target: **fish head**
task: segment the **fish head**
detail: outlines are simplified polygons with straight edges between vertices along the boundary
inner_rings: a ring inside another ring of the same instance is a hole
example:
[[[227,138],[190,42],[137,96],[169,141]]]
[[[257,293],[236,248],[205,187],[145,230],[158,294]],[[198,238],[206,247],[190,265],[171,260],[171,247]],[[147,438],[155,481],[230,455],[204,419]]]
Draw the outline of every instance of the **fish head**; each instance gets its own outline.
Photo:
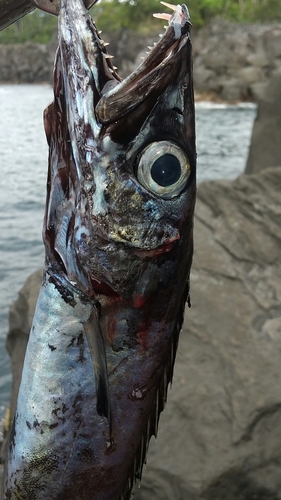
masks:
[[[195,174],[196,164],[194,110],[189,12],[185,5],[175,6],[173,14],[166,17],[169,23],[164,34],[135,71],[122,81],[113,65],[105,44],[82,1],[62,1],[59,19],[59,46],[55,67],[54,104],[45,112],[45,126],[50,148],[50,165],[44,235],[50,262],[64,269],[65,275],[86,294],[117,294],[140,307],[160,286],[164,287],[168,276],[177,276],[184,263],[190,268],[192,249],[192,231],[195,196]]]

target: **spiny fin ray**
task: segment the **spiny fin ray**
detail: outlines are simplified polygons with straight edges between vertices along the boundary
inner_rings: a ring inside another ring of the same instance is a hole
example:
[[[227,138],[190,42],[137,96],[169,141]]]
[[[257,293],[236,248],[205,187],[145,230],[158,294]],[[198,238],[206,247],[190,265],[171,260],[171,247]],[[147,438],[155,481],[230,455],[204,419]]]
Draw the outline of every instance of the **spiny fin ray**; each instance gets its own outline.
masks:
[[[146,457],[151,436],[157,436],[159,418],[167,400],[167,393],[169,384],[172,382],[174,365],[177,349],[180,331],[181,331],[184,315],[184,310],[186,298],[189,288],[188,284],[178,314],[166,360],[163,366],[163,370],[159,385],[156,391],[156,396],[146,425],[143,431],[140,443],[125,486],[119,500],[130,500],[132,492],[133,486],[136,482],[141,480],[143,467],[146,462]]]

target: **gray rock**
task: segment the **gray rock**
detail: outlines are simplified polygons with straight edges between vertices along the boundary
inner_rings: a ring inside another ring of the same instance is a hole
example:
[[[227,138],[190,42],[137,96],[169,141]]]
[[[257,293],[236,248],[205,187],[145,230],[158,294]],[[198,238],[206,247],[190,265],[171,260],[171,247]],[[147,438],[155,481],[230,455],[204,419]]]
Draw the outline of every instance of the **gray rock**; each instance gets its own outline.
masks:
[[[281,29],[281,25],[241,25],[219,21],[213,21],[197,33],[194,40],[195,52],[194,64],[195,88],[198,92],[203,93],[209,91],[207,78],[202,78],[206,71],[214,72],[213,92],[215,96],[227,101],[252,100],[256,98],[257,94],[253,85],[268,82],[273,73],[281,66],[281,58],[279,40]]]
[[[250,66],[248,67],[242,68],[239,72],[239,78],[244,82],[247,84],[258,82],[264,79],[264,76],[262,70],[258,67]]]
[[[133,500],[198,500],[197,496],[178,475],[171,474],[169,472],[159,468],[147,467],[145,471],[144,478],[139,487],[136,485],[133,497]]]
[[[281,165],[281,71],[273,76],[269,84],[265,87],[261,93],[258,106],[258,113],[254,125],[252,135],[250,148],[245,173],[255,173],[260,171],[269,166],[276,166]]]
[[[211,70],[204,67],[200,67],[196,68],[195,66],[194,77],[194,84],[197,91],[204,92],[211,92],[216,94],[220,92],[219,84],[218,80],[214,71]]]
[[[225,101],[240,101],[242,97],[246,100],[247,98],[247,94],[246,90],[244,95],[244,87],[242,82],[241,79],[237,78],[229,78],[227,79],[225,78],[220,80],[220,86],[221,90],[220,93],[220,97]]]
[[[248,477],[245,473],[234,469],[221,476],[211,484],[208,487],[200,496],[200,500],[278,500],[278,495],[270,489],[259,485]]]
[[[51,82],[52,80],[54,53],[54,48],[51,46],[27,43],[20,45],[0,45],[0,81],[5,82],[30,83]]]
[[[281,167],[267,169],[256,175],[244,175],[233,181],[213,181],[199,185],[195,222],[195,255],[191,279],[192,308],[187,311],[178,351],[173,386],[169,393],[167,406],[161,418],[157,440],[152,439],[140,490],[136,489],[135,500],[149,499],[174,500],[281,500],[281,494],[281,369],[281,252],[281,208],[280,201]],[[41,279],[39,272],[31,278],[33,292],[27,284],[10,318],[13,334],[9,334],[8,341],[15,365],[17,356],[22,360],[22,349]],[[17,343],[16,336],[23,338]]]
[[[276,58],[281,58],[281,27],[280,25],[278,26],[274,26],[265,33],[264,42],[265,50],[266,52],[269,56],[272,61],[276,60]]]
[[[255,53],[248,53],[246,60],[246,62],[254,67],[259,68],[269,68],[270,66],[270,59],[267,54],[264,50],[260,50]]]

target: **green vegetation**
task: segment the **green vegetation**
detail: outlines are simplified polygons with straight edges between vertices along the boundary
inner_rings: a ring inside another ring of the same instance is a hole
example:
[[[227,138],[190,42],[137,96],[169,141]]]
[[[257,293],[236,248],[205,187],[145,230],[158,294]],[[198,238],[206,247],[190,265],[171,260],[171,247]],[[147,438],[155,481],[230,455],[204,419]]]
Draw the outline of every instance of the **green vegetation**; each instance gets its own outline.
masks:
[[[184,0],[179,2],[179,0],[166,0],[172,4],[181,3],[186,3],[189,9],[193,26],[197,27],[201,27],[213,17],[219,17],[238,22],[281,22],[281,4],[280,0]],[[158,22],[151,17],[154,12],[166,12],[170,10],[160,4],[160,0],[102,0],[93,10],[95,18],[101,28],[105,30],[109,28],[113,30],[128,28],[141,32],[155,31]],[[161,28],[161,20],[159,25]]]
[[[48,15],[38,10],[35,10],[4,30],[0,32],[0,44],[21,44],[27,42],[36,42],[44,44],[50,42],[55,35],[57,24],[57,20],[54,16]]]
[[[152,18],[152,13],[167,11],[166,7],[160,5],[159,0],[101,0],[98,4],[94,6],[91,13],[101,30],[108,31],[117,31],[123,29],[129,29],[145,34],[159,30],[164,22]],[[186,0],[194,27],[201,27],[213,17],[219,17],[238,22],[281,22],[281,0]],[[57,21],[55,17],[45,14],[37,10],[23,18],[0,33],[0,43],[6,44],[11,43],[23,43],[29,41],[43,43],[47,43],[55,36]],[[178,0],[169,0],[176,4]]]

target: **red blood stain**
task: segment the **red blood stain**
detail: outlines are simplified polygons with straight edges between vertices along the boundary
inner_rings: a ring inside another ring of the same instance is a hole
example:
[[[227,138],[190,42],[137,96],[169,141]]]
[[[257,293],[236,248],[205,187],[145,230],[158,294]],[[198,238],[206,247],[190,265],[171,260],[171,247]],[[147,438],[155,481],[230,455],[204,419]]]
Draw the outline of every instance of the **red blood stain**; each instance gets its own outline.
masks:
[[[108,337],[110,341],[113,341],[116,334],[116,319],[114,315],[113,317],[111,317],[108,323],[107,331]]]
[[[142,307],[144,303],[145,303],[147,299],[148,298],[141,294],[134,294],[132,298],[132,304],[134,308],[138,308]]]
[[[180,234],[178,233],[175,237],[171,238],[165,242],[165,243],[158,247],[154,249],[146,250],[136,248],[133,250],[134,254],[141,258],[152,258],[156,257],[161,254],[166,253],[171,251],[176,241],[180,239]]]
[[[138,339],[143,349],[147,350],[147,339],[150,332],[151,326],[151,320],[149,319],[145,319],[140,326],[137,335]]]

